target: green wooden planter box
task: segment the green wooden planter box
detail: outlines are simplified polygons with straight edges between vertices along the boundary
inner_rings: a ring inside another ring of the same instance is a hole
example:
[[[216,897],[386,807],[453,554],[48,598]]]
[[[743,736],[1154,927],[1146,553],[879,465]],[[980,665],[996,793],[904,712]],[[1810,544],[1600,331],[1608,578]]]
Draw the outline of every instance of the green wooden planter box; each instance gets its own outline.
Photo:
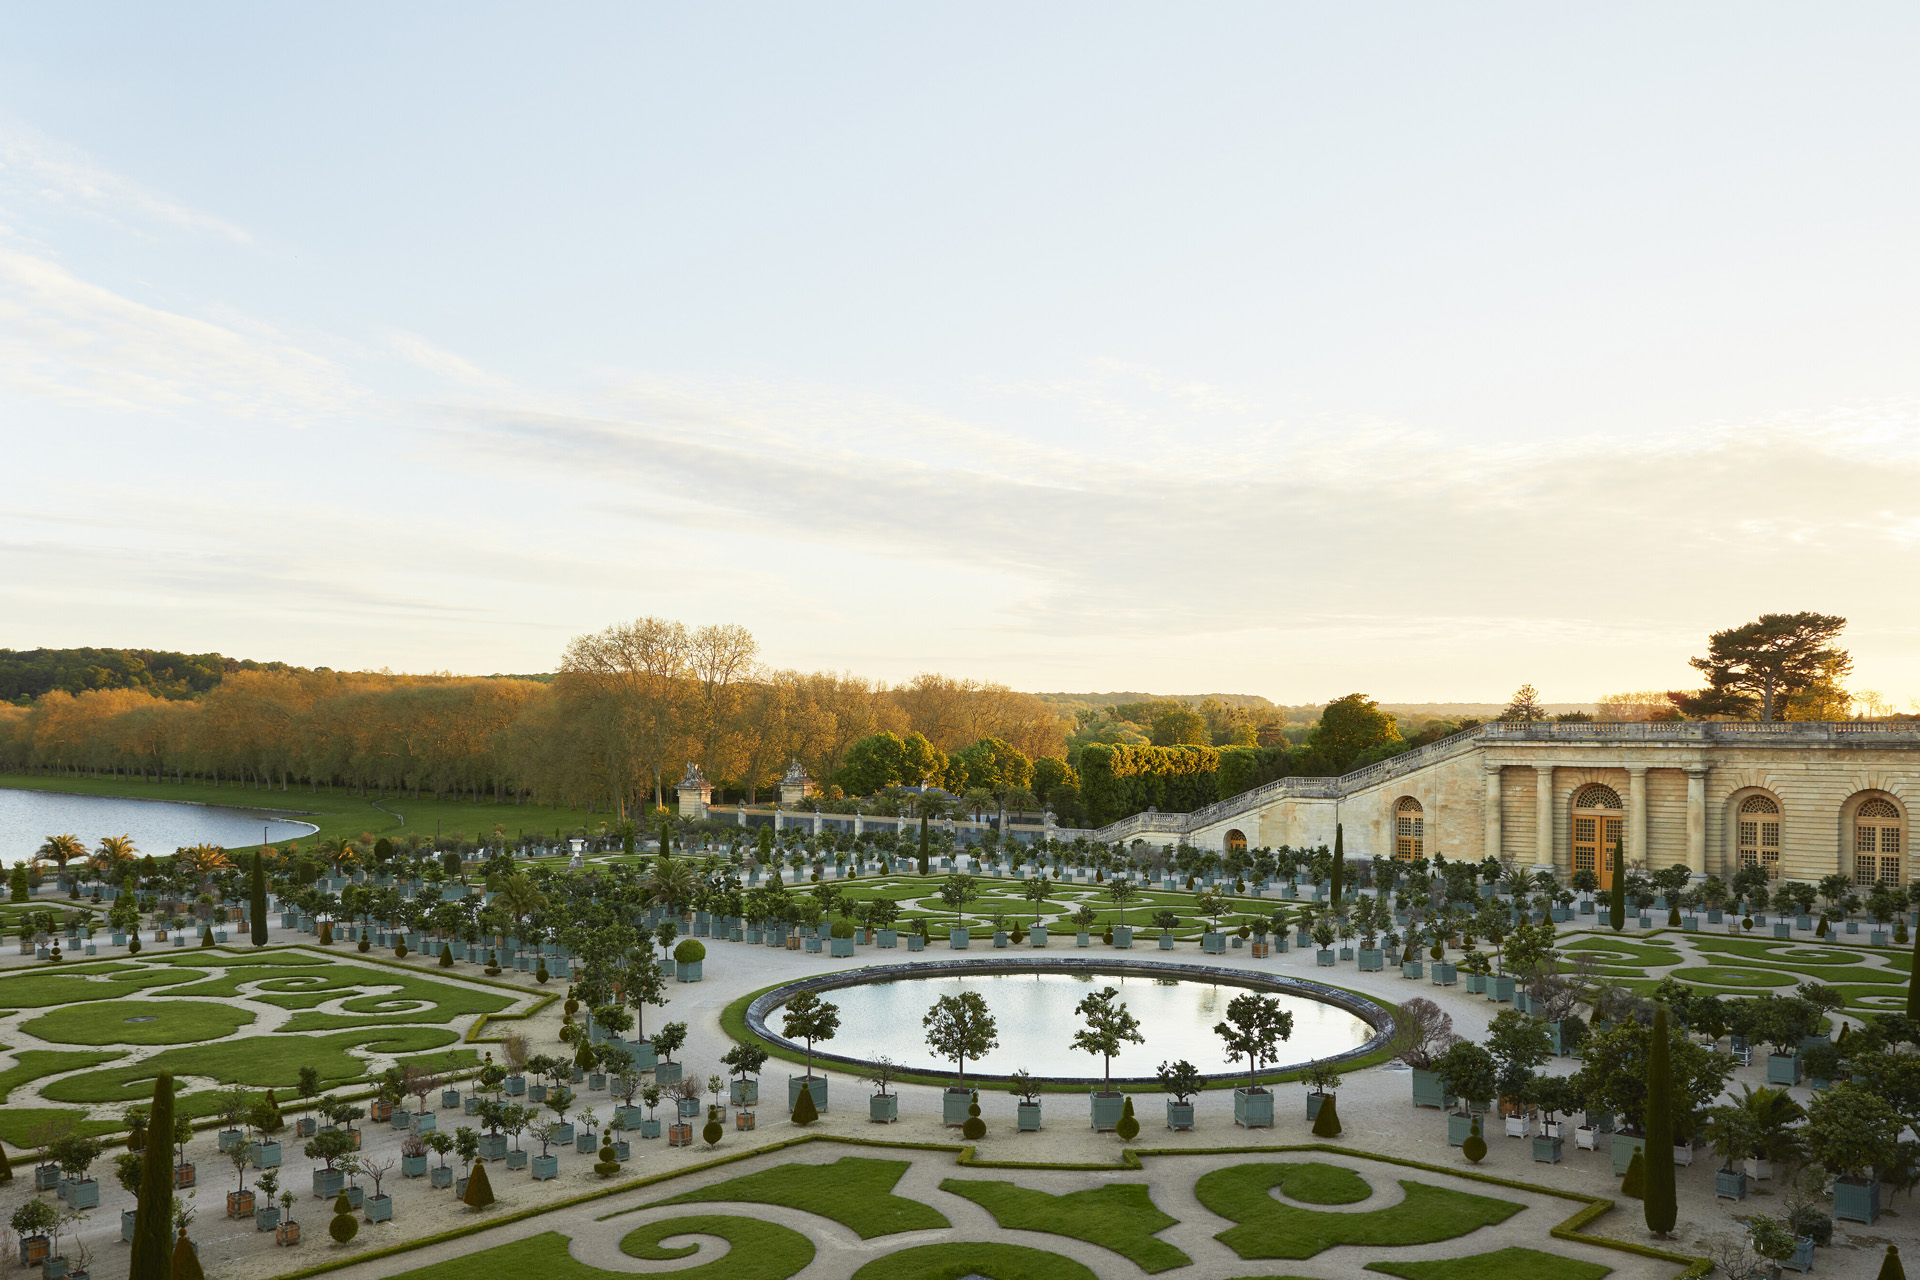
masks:
[[[1237,1088],[1234,1092],[1234,1120],[1237,1125],[1247,1128],[1272,1128],[1274,1123],[1274,1094],[1265,1090],[1253,1092],[1243,1088]]]
[[[1611,1136],[1610,1145],[1612,1165],[1616,1177],[1624,1176],[1635,1152],[1645,1152],[1645,1137],[1633,1137],[1616,1132]]]

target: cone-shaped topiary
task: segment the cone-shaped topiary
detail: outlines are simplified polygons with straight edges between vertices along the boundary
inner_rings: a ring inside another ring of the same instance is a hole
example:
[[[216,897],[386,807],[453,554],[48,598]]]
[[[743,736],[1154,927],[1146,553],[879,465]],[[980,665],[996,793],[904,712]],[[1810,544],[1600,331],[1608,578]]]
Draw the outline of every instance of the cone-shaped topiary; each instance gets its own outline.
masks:
[[[171,1225],[173,1201],[173,1147],[168,1139],[175,1127],[173,1076],[162,1072],[156,1080],[147,1129],[153,1140],[145,1143],[141,1185],[138,1197],[129,1269],[129,1280],[168,1280],[170,1273],[170,1243],[167,1233]]]
[[[328,921],[321,923],[318,938],[319,945],[331,945],[333,941],[332,922]]]
[[[1654,1158],[1648,1161],[1644,1176],[1643,1209],[1646,1224],[1653,1233],[1663,1237],[1671,1233],[1677,1218],[1674,1162],[1668,1156],[1672,1148],[1670,1044],[1667,1007],[1662,1003],[1656,1005],[1650,1036],[1647,1069],[1647,1094],[1645,1123],[1646,1149]]]
[[[334,1214],[329,1225],[329,1234],[336,1243],[345,1244],[352,1240],[357,1234],[358,1222],[354,1216],[351,1201],[343,1189],[334,1202]]]
[[[184,1225],[180,1230],[172,1246],[170,1280],[204,1280],[204,1273],[192,1244],[187,1238]]]
[[[450,944],[443,943],[438,962],[440,968],[452,968],[454,964],[450,949]]]
[[[610,1177],[619,1172],[620,1167],[611,1137],[605,1137],[599,1152],[599,1162],[594,1166],[595,1172],[604,1178]]]
[[[1828,923],[1826,918],[1823,914],[1820,918],[1815,931],[1816,937],[1825,938],[1828,933]]]
[[[1876,1280],[1906,1280],[1903,1265],[1898,1254],[1897,1246],[1889,1244]]]
[[[215,944],[212,931],[210,927],[204,924],[199,945],[203,948],[212,948]]]
[[[1667,925],[1673,928],[1677,928],[1681,927],[1681,920],[1678,908],[1670,906],[1667,921]],[[1824,932],[1824,920],[1821,931]]]
[[[1642,1151],[1635,1151],[1623,1178],[1620,1190],[1622,1195],[1634,1198],[1643,1198],[1645,1189],[1645,1162]]]
[[[495,1202],[495,1196],[491,1188],[484,1160],[476,1159],[468,1180],[463,1202],[471,1208],[480,1209],[489,1206]]]
[[[1481,1131],[1481,1119],[1476,1114],[1473,1118],[1469,1135],[1462,1144],[1463,1155],[1471,1162],[1476,1164],[1485,1158],[1488,1148]]]
[[[819,1117],[817,1107],[812,1097],[810,1088],[803,1087],[792,1111],[791,1118],[793,1123],[803,1125],[817,1121]]]
[[[1124,1099],[1122,1115],[1116,1126],[1116,1133],[1124,1141],[1130,1141],[1139,1135],[1139,1122],[1135,1114],[1132,1100],[1130,1095]]]
[[[1340,1136],[1343,1130],[1337,1115],[1336,1098],[1334,1094],[1327,1094],[1322,1101],[1311,1132],[1318,1137],[1328,1138]],[[1484,1151],[1484,1140],[1482,1144]]]
[[[968,1108],[968,1119],[962,1123],[962,1136],[971,1141],[977,1141],[985,1135],[986,1125],[981,1116],[977,1090],[971,1096]]]

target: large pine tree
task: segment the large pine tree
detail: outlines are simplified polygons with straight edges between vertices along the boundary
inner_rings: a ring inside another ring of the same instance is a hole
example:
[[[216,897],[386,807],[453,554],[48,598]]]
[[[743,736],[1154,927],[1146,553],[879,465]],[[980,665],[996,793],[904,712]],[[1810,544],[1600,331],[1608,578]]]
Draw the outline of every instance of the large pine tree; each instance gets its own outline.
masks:
[[[1673,1139],[1670,1046],[1667,1007],[1662,1003],[1656,1005],[1648,1048],[1645,1132],[1646,1159],[1643,1207],[1645,1221],[1650,1230],[1663,1237],[1672,1233],[1677,1217],[1675,1167],[1672,1157]]]
[[[150,1136],[145,1146],[128,1275],[129,1280],[171,1280],[173,1233],[172,1234],[173,1149],[171,1138],[175,1127],[173,1077],[163,1072],[156,1080],[147,1131]]]

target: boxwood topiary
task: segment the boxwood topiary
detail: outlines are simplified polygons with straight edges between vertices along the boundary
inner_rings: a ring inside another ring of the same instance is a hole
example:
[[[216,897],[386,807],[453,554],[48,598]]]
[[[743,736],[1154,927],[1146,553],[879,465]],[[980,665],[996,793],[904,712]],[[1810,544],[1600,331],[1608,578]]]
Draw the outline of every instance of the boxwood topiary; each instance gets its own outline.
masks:
[[[1138,1136],[1140,1126],[1134,1112],[1132,1099],[1130,1095],[1124,1099],[1122,1115],[1116,1125],[1116,1132],[1123,1141],[1130,1141]]]
[[[1479,1116],[1474,1116],[1470,1133],[1461,1146],[1463,1154],[1470,1162],[1477,1164],[1485,1158],[1488,1150],[1481,1128],[1481,1120]]]
[[[848,939],[854,937],[854,927],[850,921],[841,918],[833,923],[830,930],[830,936],[835,939]]]
[[[687,938],[676,946],[673,953],[675,961],[681,964],[690,964],[703,961],[706,955],[705,945],[693,938]]]
[[[977,1141],[986,1134],[986,1125],[981,1117],[977,1090],[971,1096],[968,1108],[968,1117],[962,1126],[963,1136],[970,1141]]]
[[[344,1190],[336,1198],[333,1206],[334,1214],[329,1226],[329,1234],[337,1243],[346,1244],[357,1235],[358,1223],[354,1217],[350,1200]]]

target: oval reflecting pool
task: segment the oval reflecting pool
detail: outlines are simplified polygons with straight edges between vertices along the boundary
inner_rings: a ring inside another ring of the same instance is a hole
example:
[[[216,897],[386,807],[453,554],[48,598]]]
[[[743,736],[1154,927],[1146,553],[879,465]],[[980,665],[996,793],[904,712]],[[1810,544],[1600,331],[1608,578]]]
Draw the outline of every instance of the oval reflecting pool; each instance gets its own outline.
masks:
[[[70,833],[79,837],[91,852],[107,836],[130,834],[139,853],[168,856],[177,848],[205,842],[231,848],[259,845],[264,833],[271,843],[302,838],[318,829],[312,823],[276,816],[280,810],[232,808],[179,802],[0,788],[0,857],[10,862],[31,857],[49,836]]]
[[[1088,994],[1111,984],[1139,1023],[1146,1043],[1125,1045],[1112,1061],[1113,1078],[1150,1077],[1162,1061],[1189,1059],[1204,1075],[1245,1071],[1246,1063],[1228,1060],[1214,1026],[1225,1019],[1228,1001],[1250,989],[1191,977],[1168,978],[1083,972],[1020,972],[895,978],[832,988],[819,994],[840,1009],[840,1027],[833,1041],[816,1045],[817,1050],[860,1061],[883,1053],[913,1070],[950,1074],[953,1065],[939,1061],[926,1043],[922,1020],[938,997],[965,991],[979,992],[997,1021],[999,1047],[967,1068],[968,1074],[1005,1075],[1023,1069],[1036,1076],[1086,1078],[1102,1076],[1103,1059],[1072,1047],[1073,1033],[1085,1024],[1075,1008]],[[1293,1017],[1293,1034],[1282,1045],[1278,1063],[1262,1065],[1263,1072],[1353,1051],[1365,1045],[1376,1032],[1365,1020],[1338,1006],[1283,992],[1260,992],[1272,995]],[[765,1013],[766,1028],[777,1033],[782,1023],[780,1007]]]

